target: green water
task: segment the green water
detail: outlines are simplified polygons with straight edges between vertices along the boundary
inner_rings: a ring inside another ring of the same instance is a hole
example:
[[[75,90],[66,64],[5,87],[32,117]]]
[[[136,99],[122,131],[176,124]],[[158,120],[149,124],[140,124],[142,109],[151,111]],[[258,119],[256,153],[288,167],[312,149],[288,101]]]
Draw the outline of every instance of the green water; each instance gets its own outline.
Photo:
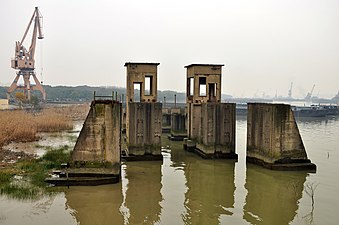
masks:
[[[317,173],[313,174],[302,172],[286,172],[272,171],[253,165],[245,163],[246,135],[246,119],[237,119],[237,152],[239,156],[239,161],[223,160],[204,160],[193,154],[183,151],[181,142],[169,142],[164,135],[162,142],[164,160],[160,162],[126,162],[122,167],[122,179],[119,184],[91,187],[72,187],[65,192],[57,195],[34,200],[21,201],[10,199],[5,196],[0,196],[0,224],[102,224],[279,224],[338,224],[339,191],[339,117],[325,120],[299,120],[298,125],[309,157],[318,167]],[[318,184],[314,194],[315,202],[313,210],[311,198],[303,190],[305,184]]]

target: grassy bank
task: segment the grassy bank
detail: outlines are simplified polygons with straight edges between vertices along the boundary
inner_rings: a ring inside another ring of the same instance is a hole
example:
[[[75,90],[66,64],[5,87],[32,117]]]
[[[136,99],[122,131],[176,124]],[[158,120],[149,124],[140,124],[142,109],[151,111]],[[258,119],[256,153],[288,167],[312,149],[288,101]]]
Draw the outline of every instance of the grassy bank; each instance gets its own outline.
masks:
[[[6,168],[0,169],[0,194],[5,195],[10,198],[21,199],[32,199],[37,198],[45,194],[49,194],[57,189],[50,190],[46,189],[47,185],[44,181],[48,174],[51,169],[60,169],[62,163],[70,161],[70,150],[69,146],[63,146],[56,149],[47,149],[46,154],[42,157],[38,159],[26,160],[19,161],[11,166]]]

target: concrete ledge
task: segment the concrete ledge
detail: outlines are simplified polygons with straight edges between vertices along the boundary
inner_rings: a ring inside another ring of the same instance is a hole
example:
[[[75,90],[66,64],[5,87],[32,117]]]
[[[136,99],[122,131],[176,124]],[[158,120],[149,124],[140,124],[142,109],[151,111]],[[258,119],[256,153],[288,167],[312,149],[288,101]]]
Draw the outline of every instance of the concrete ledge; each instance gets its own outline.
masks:
[[[118,168],[72,168],[65,170],[53,171],[54,174],[59,176],[57,177],[53,177],[45,179],[45,182],[52,184],[56,186],[93,186],[118,183],[120,179],[120,167]]]
[[[158,161],[163,160],[163,158],[162,154],[158,155],[153,155],[148,154],[144,155],[134,155],[124,156],[120,157],[124,160],[129,161]]]
[[[268,163],[256,158],[246,156],[246,162],[262,166],[262,167],[273,170],[286,171],[303,171],[316,172],[316,165],[310,162],[312,161],[309,160],[305,160],[303,161],[299,160],[295,162],[283,163]]]
[[[189,138],[184,138],[183,141],[184,141],[183,146],[184,149],[189,152],[193,152],[196,154],[197,154],[204,159],[233,159],[237,160],[238,158],[238,154],[234,153],[228,153],[216,152],[212,154],[208,154],[196,147],[196,145],[195,141],[191,140],[187,139]]]
[[[171,127],[162,127],[162,133],[170,133],[171,131]]]
[[[170,134],[172,135],[168,135],[168,139],[172,141],[183,141],[185,137],[186,138],[188,137],[186,136],[188,135],[184,134],[179,135],[181,134],[174,135],[176,134]]]
[[[204,159],[233,159],[237,160],[238,158],[238,154],[234,153],[227,153],[217,152],[213,154],[207,154],[200,150],[201,149],[195,148],[194,149],[194,153],[198,154],[200,156]]]
[[[49,178],[45,179],[45,182],[52,184],[56,186],[96,186],[101,185],[118,183],[120,179],[118,175],[113,177],[80,177],[58,178],[60,177],[54,178]]]
[[[191,140],[187,138],[184,138],[183,141],[184,141],[183,146],[184,149],[189,152],[194,152],[195,148],[196,148],[196,144],[195,141]]]

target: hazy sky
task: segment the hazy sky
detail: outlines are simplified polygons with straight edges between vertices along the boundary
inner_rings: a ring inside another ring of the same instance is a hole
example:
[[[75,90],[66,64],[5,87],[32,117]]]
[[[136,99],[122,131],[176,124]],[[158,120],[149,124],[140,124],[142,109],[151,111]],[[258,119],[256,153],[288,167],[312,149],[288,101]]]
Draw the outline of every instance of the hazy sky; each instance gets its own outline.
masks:
[[[38,78],[41,79],[41,55],[43,68],[42,78],[45,84],[56,85],[126,86],[125,62],[159,62],[158,73],[158,89],[163,90],[185,91],[186,72],[184,66],[193,63],[225,63],[223,70],[223,92],[234,96],[245,97],[268,95],[287,95],[291,82],[293,82],[293,97],[304,97],[315,83],[314,94],[320,97],[332,97],[339,91],[339,0],[182,0],[33,0],[1,0],[0,15],[0,85],[9,85],[15,77],[15,72],[10,66],[10,60],[14,55],[15,41],[21,39],[35,7],[38,6],[43,16],[43,32],[45,36],[36,52]],[[25,47],[29,47],[30,35]]]

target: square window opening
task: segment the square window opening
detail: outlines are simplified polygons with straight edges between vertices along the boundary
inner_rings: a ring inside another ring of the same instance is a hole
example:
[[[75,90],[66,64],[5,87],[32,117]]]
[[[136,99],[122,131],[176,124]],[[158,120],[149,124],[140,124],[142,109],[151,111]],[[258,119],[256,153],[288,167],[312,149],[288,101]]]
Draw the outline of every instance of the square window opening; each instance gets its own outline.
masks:
[[[187,79],[187,93],[188,97],[191,96],[195,95],[194,94],[194,78],[192,77],[188,78]]]
[[[207,94],[207,92],[206,88],[207,90],[206,83],[206,77],[199,77],[199,96],[206,96]]]
[[[141,87],[141,83],[133,83],[134,87],[134,92],[133,94],[134,100],[132,101],[137,102],[141,102],[141,94],[142,96]]]
[[[145,88],[144,92],[146,96],[148,96],[152,95],[152,91],[153,87],[152,89],[153,83],[153,76],[145,76]]]

